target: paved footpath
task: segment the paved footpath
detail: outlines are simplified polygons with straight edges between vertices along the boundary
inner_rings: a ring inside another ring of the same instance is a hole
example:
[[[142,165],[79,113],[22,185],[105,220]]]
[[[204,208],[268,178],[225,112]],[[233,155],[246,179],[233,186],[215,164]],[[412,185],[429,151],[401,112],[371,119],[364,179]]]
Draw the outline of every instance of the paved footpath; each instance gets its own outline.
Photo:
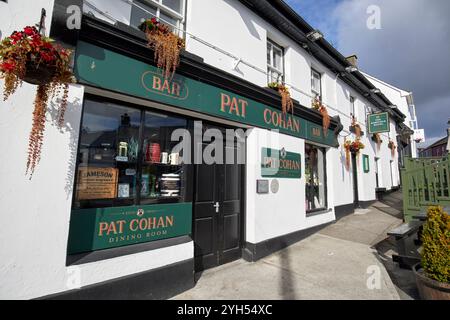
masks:
[[[251,263],[241,260],[204,272],[197,282],[196,287],[174,298],[190,300],[194,299],[219,300],[224,299],[235,300],[239,299],[258,300],[301,299],[319,299],[332,300],[336,299],[353,300],[398,300],[400,297],[374,247],[378,243],[386,239],[386,232],[401,223],[401,219],[372,207],[366,210],[358,210],[355,214],[346,217],[304,240],[255,263]]]

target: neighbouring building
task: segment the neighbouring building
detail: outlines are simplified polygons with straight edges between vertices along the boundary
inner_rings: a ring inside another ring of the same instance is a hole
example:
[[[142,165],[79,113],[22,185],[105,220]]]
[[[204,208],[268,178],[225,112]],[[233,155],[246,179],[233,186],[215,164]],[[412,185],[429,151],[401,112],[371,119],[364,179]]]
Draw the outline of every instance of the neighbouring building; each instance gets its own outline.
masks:
[[[37,87],[24,83],[14,96],[0,105],[1,161],[0,209],[0,298],[167,298],[193,287],[196,272],[243,258],[250,263],[299,240],[361,207],[366,207],[375,201],[377,191],[389,191],[400,187],[399,156],[415,154],[414,146],[401,154],[388,148],[389,141],[396,145],[411,133],[415,119],[412,100],[400,103],[386,90],[362,73],[283,1],[251,0],[23,0],[0,2],[0,28],[3,37],[40,21],[45,8],[45,33],[75,51],[73,64],[77,83],[70,86],[65,125],[61,131],[54,123],[54,115],[50,109],[40,164],[31,180],[24,175],[34,96]],[[155,66],[153,51],[148,48],[145,34],[138,29],[143,19],[156,17],[171,25],[187,42],[174,78],[164,78]],[[210,150],[213,140],[216,154],[244,155],[242,160],[231,163],[187,161]],[[266,87],[273,81],[285,83],[294,99],[293,113],[282,114],[280,94]],[[361,128],[364,147],[360,153],[346,154],[345,141],[355,141],[355,124]],[[323,130],[322,115],[310,107],[314,98],[319,98],[331,116],[329,130]],[[192,150],[173,151],[177,144],[171,138],[183,131],[182,141],[188,141]],[[77,19],[77,7],[82,13],[80,28],[68,28],[67,19]],[[213,138],[231,130],[235,133],[222,145]],[[378,132],[382,142],[377,144],[373,138]]]
[[[449,150],[448,149],[448,145],[449,137],[447,136],[437,141],[429,146],[424,148],[420,148],[419,151],[420,157],[424,158],[437,157],[442,157],[448,154]]]

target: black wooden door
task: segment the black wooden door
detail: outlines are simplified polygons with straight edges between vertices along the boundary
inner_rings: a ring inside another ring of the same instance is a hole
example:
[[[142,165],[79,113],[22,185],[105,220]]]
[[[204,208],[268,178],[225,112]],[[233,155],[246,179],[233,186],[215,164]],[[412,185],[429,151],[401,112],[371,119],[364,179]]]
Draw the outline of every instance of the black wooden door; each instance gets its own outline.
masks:
[[[232,164],[199,164],[195,166],[195,181],[193,235],[195,244],[195,265],[196,271],[200,271],[233,261],[241,257],[241,235],[242,227],[241,223],[243,166],[236,163]],[[235,149],[234,155],[237,155],[237,143],[228,147],[228,152],[230,148]],[[195,152],[203,151],[207,144],[202,144],[201,148],[195,148]],[[227,151],[226,143],[224,141],[224,159]]]

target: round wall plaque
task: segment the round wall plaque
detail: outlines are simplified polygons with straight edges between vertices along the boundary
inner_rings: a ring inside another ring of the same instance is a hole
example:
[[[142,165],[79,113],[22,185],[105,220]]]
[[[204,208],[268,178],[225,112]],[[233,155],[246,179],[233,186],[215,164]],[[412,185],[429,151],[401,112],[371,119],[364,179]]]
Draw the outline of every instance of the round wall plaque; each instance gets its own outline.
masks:
[[[279,189],[279,181],[277,179],[273,179],[275,180],[272,180],[271,185],[271,192],[275,194],[278,193]]]

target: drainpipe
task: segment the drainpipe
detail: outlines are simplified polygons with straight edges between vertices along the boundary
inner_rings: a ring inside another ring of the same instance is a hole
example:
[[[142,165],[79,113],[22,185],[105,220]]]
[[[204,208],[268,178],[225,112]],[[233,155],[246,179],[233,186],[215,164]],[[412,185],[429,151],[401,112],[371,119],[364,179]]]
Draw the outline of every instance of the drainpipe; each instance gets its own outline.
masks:
[[[448,136],[447,149],[447,153],[450,154],[450,120],[449,118],[448,124],[449,128],[448,126],[447,132]]]

